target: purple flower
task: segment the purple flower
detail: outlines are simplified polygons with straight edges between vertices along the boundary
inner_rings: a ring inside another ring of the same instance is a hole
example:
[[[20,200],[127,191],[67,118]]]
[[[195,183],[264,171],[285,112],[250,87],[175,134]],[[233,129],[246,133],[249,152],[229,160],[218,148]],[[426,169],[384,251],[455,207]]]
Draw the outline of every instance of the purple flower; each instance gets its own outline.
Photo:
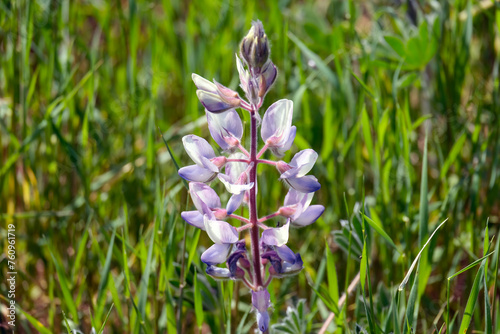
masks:
[[[279,160],[276,165],[277,169],[281,173],[280,180],[283,180],[294,189],[300,192],[307,193],[314,192],[320,189],[321,186],[314,176],[305,176],[312,168],[318,156],[314,150],[310,149],[306,149],[299,152],[294,156],[289,164]]]
[[[254,183],[249,183],[249,177],[247,172],[248,164],[244,162],[233,162],[231,161],[226,163],[225,170],[225,174],[219,174],[218,177],[221,182],[225,185],[226,189],[229,193],[233,194],[227,204],[227,213],[232,214],[241,204],[244,198],[245,192],[253,187]],[[241,153],[235,153],[228,157],[231,159],[246,159],[245,155]]]
[[[310,202],[312,201],[313,193],[305,193],[299,192],[293,189],[290,189],[284,200],[284,206],[279,209],[280,215],[290,218],[291,225],[297,227],[303,227],[314,223],[323,213],[325,209],[323,205],[314,205],[310,206]]]
[[[215,244],[206,250],[201,256],[201,261],[208,265],[216,265],[225,262],[232,244],[236,243],[238,240],[238,233],[235,228],[228,223],[227,222],[215,220],[215,216],[204,215],[204,223],[205,229],[209,237]]]
[[[195,135],[187,135],[182,138],[184,147],[189,156],[196,164],[179,169],[179,175],[183,178],[189,181],[202,182],[208,182],[214,179],[220,169],[225,163],[226,158],[222,156],[217,158],[213,149],[206,140]]]
[[[288,240],[290,222],[289,218],[286,224],[281,227],[267,229],[262,233],[261,244],[263,251],[261,258],[268,260],[271,264],[270,273],[277,277],[296,274],[302,269],[303,264],[299,253],[294,253],[286,244]]]
[[[243,134],[243,129],[242,122],[237,112],[233,109],[230,109],[222,113],[213,113],[206,111],[209,130],[213,138],[224,151],[230,151],[239,145],[241,139]]]
[[[252,303],[257,313],[257,320],[258,326],[260,331],[264,332],[268,329],[269,323],[269,315],[267,311],[270,306],[270,295],[268,291],[264,289],[265,290],[252,291]]]
[[[291,125],[293,112],[293,101],[284,99],[276,102],[269,107],[264,115],[262,123],[261,136],[265,143],[276,156],[280,157],[284,156],[284,153],[290,149],[296,134],[296,127]]]
[[[193,73],[192,78],[198,89],[196,93],[201,103],[209,112],[218,113],[223,112],[229,109],[240,107],[241,100],[236,92],[214,81],[213,83],[198,75]]]
[[[181,217],[189,224],[205,231],[205,227],[203,217],[205,215],[212,215],[218,219],[224,219],[227,215],[226,211],[221,208],[221,203],[219,197],[213,189],[204,183],[196,182],[189,182],[189,190],[194,204],[197,210],[191,211],[185,211],[181,213]]]
[[[266,245],[282,247],[284,245],[288,242],[289,232],[290,221],[288,219],[286,224],[280,227],[267,229],[262,232],[261,242]]]

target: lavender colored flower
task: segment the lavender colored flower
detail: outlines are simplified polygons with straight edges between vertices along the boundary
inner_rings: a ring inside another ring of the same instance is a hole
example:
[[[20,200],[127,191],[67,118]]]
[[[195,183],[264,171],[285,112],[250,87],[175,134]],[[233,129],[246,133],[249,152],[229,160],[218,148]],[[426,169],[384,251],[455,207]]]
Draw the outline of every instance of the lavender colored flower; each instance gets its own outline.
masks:
[[[293,113],[293,102],[285,99],[273,103],[264,114],[262,121],[261,136],[264,146],[258,151],[258,128],[261,119],[259,112],[268,91],[276,81],[277,69],[269,58],[270,50],[269,43],[261,22],[253,22],[251,29],[240,45],[240,57],[236,56],[236,63],[242,89],[247,100],[243,99],[234,91],[215,81],[211,82],[194,73],[192,77],[198,89],[197,94],[206,111],[209,131],[213,139],[227,155],[217,156],[212,148],[205,139],[192,135],[184,136],[183,143],[186,151],[195,164],[179,169],[179,175],[190,182],[189,191],[196,210],[182,212],[181,216],[189,224],[205,231],[213,243],[200,257],[207,266],[206,273],[215,279],[228,280],[241,280],[252,292],[252,304],[256,314],[256,321],[260,331],[265,332],[269,327],[270,318],[268,311],[271,304],[270,295],[267,289],[272,279],[298,274],[303,268],[302,256],[288,247],[290,227],[304,227],[310,225],[320,217],[324,210],[323,205],[311,205],[313,193],[322,187],[314,176],[308,175],[317,159],[317,153],[310,148],[299,152],[289,162],[260,159],[267,150],[280,159],[291,149],[297,129],[292,123]],[[280,179],[290,187],[282,206],[274,212],[259,218],[257,211],[257,164],[273,164],[280,173]],[[250,113],[250,149],[245,149],[242,144],[243,124],[235,108],[240,108]],[[230,196],[224,209],[218,195],[207,183],[218,179]],[[267,225],[272,217],[284,217],[286,221],[283,225],[275,227]],[[233,214],[244,204],[248,205],[249,218]],[[239,234],[250,232],[250,248]],[[229,221],[233,220],[241,222],[235,227]]]
[[[240,106],[241,101],[237,93],[226,87],[216,82],[213,83],[196,74],[192,74],[192,78],[198,89],[197,91],[197,95],[200,101],[209,112],[220,113],[232,108],[236,108]]]
[[[217,114],[206,111],[209,130],[213,138],[224,151],[234,151],[240,144],[243,133],[243,127],[242,122],[237,112],[233,109],[230,109],[225,112]]]
[[[206,140],[195,135],[186,135],[182,140],[186,151],[191,158],[195,163],[195,165],[184,167],[179,170],[179,175],[183,178],[189,181],[200,182],[208,182],[214,179],[222,166],[225,164],[226,160],[225,156],[216,157],[215,153],[213,149]]]
[[[290,189],[285,198],[283,207],[279,211],[282,216],[290,218],[291,225],[297,227],[303,227],[314,223],[322,214],[325,208],[321,205],[314,205],[310,206],[314,193],[305,193],[299,192],[293,189]]]
[[[290,163],[288,164],[280,160],[276,165],[277,169],[281,173],[280,180],[284,181],[294,189],[300,192],[309,193],[319,190],[321,186],[314,176],[305,176],[312,168],[318,156],[314,150],[310,149],[306,149],[297,153],[292,159]]]
[[[257,312],[257,321],[259,329],[264,332],[268,329],[269,323],[269,315],[267,311],[270,306],[270,293],[266,290],[260,290],[256,291],[252,291],[252,304]]]

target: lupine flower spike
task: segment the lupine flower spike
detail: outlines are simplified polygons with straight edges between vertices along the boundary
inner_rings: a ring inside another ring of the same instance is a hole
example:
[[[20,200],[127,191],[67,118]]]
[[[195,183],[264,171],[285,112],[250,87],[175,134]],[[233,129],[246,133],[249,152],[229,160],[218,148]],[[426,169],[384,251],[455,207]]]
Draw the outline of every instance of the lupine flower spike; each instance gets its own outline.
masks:
[[[252,304],[256,313],[257,328],[263,333],[269,329],[271,300],[267,288],[272,279],[297,274],[303,269],[303,263],[300,254],[292,251],[287,245],[290,227],[304,227],[310,225],[320,217],[324,210],[323,205],[310,205],[315,191],[321,188],[315,176],[308,175],[318,156],[314,150],[308,149],[298,152],[290,162],[265,160],[260,158],[268,149],[275,157],[282,158],[292,145],[296,134],[296,127],[292,125],[293,102],[285,99],[273,103],[266,111],[261,121],[259,111],[267,93],[276,80],[278,70],[269,58],[270,46],[261,21],[256,21],[240,45],[240,52],[236,59],[240,82],[246,101],[238,93],[215,81],[211,82],[196,74],[191,75],[197,88],[197,95],[205,109],[210,133],[214,140],[227,155],[217,156],[213,148],[205,139],[192,135],[184,136],[183,143],[186,151],[195,164],[179,169],[179,175],[190,182],[189,189],[196,210],[183,212],[181,216],[189,224],[205,231],[214,244],[202,254],[201,259],[207,266],[206,273],[216,279],[226,279],[241,280],[251,291]],[[257,214],[257,164],[273,164],[280,174],[279,179],[289,187],[283,206],[266,216],[259,218]],[[250,150],[245,149],[242,144],[243,124],[235,108],[241,108],[251,114],[250,134]],[[217,178],[231,195],[229,201],[223,206],[218,195],[208,184]],[[270,227],[265,223],[275,217],[282,217],[286,221],[282,226]],[[233,213],[244,204],[248,207],[249,217],[241,217]],[[262,149],[258,150],[258,128],[261,124]],[[244,233],[250,233],[249,244],[245,243]],[[225,220],[237,221],[238,225],[233,225]]]

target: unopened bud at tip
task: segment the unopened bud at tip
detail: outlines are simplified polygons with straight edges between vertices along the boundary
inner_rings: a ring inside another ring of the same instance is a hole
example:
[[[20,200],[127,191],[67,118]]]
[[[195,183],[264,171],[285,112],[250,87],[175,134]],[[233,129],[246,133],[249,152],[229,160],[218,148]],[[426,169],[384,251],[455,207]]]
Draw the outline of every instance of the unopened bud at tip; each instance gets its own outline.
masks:
[[[270,49],[269,43],[263,27],[262,22],[258,21],[254,21],[250,30],[247,35],[242,41],[240,45],[240,52],[241,56],[250,67],[260,70],[266,63],[269,57]]]

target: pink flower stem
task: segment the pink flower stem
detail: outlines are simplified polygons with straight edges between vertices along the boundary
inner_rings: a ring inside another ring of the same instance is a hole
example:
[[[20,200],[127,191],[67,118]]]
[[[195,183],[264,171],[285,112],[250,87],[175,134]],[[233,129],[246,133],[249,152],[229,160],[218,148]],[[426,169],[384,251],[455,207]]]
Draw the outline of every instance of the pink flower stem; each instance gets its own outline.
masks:
[[[252,289],[250,290],[255,290],[255,287],[244,277],[242,277],[242,280],[248,288]]]
[[[281,214],[278,212],[276,212],[267,216],[265,216],[259,219],[258,222],[261,223],[272,218],[277,216]]]
[[[226,162],[239,162],[250,163],[250,160],[244,159],[226,159]]]
[[[239,143],[238,142],[238,147],[242,152],[243,153],[248,157],[250,156],[249,152]]]
[[[256,114],[259,110],[252,104],[251,119],[251,139],[250,162],[254,162],[249,174],[250,178],[249,182],[254,182],[254,186],[249,190],[249,200],[250,222],[252,225],[250,232],[252,253],[253,270],[254,274],[253,284],[256,289],[263,286],[262,273],[262,269],[259,245],[259,232],[257,208],[256,194],[257,184],[257,141],[258,137],[257,130],[257,118]]]
[[[249,224],[250,223],[248,219],[234,214],[230,214],[229,217],[236,219],[247,224]]]
[[[257,155],[257,158],[259,158],[264,154],[268,147],[268,146],[267,142],[262,149],[261,149]]]
[[[260,159],[256,161],[259,163],[267,164],[271,165],[276,166],[277,162],[269,160]]]
[[[271,227],[269,227],[262,223],[258,222],[257,225],[264,230],[266,230],[270,228]]]
[[[245,230],[248,229],[252,228],[253,225],[249,223],[246,224],[246,225],[236,228],[237,232],[240,232]],[[249,221],[247,220],[246,220],[247,222]]]
[[[264,282],[264,287],[267,287],[270,283],[272,281],[273,277],[274,276],[270,275],[269,276],[265,283]]]

